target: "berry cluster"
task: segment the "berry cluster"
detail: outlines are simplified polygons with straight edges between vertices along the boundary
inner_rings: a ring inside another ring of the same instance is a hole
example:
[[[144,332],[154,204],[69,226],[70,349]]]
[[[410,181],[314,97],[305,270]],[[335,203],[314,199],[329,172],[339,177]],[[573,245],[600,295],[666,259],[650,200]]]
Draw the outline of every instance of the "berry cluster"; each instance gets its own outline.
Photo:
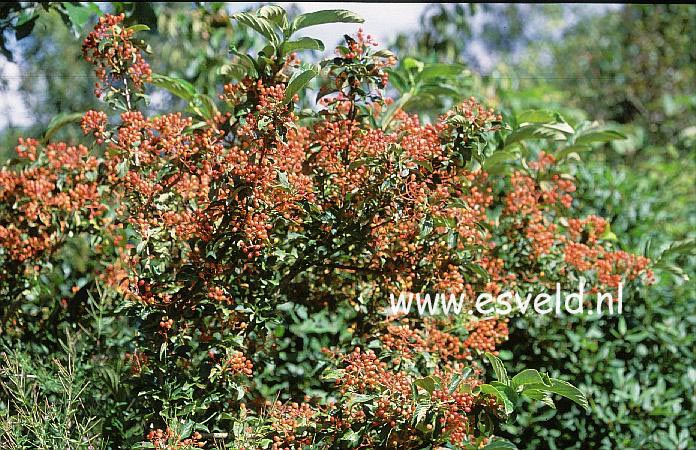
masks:
[[[38,263],[62,242],[62,236],[68,232],[88,228],[88,223],[76,221],[75,217],[83,217],[85,221],[101,219],[107,207],[103,202],[98,183],[95,179],[99,161],[82,145],[72,146],[62,143],[49,144],[43,149],[35,139],[20,139],[16,150],[18,156],[30,163],[19,171],[0,167],[0,209],[4,217],[0,222],[0,245],[9,259],[20,263],[32,261]]]
[[[269,408],[268,412],[272,425],[273,434],[271,450],[287,450],[303,448],[308,445],[312,445],[313,435],[309,430],[317,430],[318,411],[306,402],[300,403],[295,402],[285,403],[277,401]]]
[[[606,220],[596,216],[580,218],[570,216],[572,203],[571,193],[575,191],[574,183],[566,176],[555,172],[555,158],[541,151],[538,160],[529,163],[529,168],[536,172],[532,174],[519,171],[513,172],[510,178],[511,191],[504,194],[505,210],[505,222],[500,225],[511,242],[523,237],[529,242],[535,261],[529,261],[532,268],[541,260],[551,257],[561,260],[565,263],[557,269],[559,274],[566,275],[573,271],[577,271],[594,280],[593,291],[616,288],[622,282],[631,281],[643,276],[649,284],[654,278],[647,258],[614,250],[607,239],[609,227]],[[516,279],[533,283],[548,275],[543,272],[535,273],[521,273],[517,270]]]
[[[203,448],[207,445],[205,441],[201,441],[202,436],[199,432],[195,432],[189,437],[183,439],[174,432],[170,427],[165,430],[159,429],[151,430],[147,435],[147,440],[151,442],[155,449],[162,450],[180,450],[196,448]]]
[[[99,22],[93,31],[87,36],[82,45],[83,54],[86,60],[94,64],[96,74],[103,85],[98,83],[95,93],[99,97],[105,88],[115,86],[119,81],[128,84],[128,79],[136,91],[141,91],[144,83],[150,79],[152,72],[150,66],[145,61],[139,48],[135,46],[132,39],[135,30],[122,27],[125,14],[118,15],[105,15],[99,18]]]
[[[234,374],[241,374],[248,377],[252,375],[253,369],[253,364],[243,353],[239,352],[235,352],[227,359],[226,366],[227,370]]]

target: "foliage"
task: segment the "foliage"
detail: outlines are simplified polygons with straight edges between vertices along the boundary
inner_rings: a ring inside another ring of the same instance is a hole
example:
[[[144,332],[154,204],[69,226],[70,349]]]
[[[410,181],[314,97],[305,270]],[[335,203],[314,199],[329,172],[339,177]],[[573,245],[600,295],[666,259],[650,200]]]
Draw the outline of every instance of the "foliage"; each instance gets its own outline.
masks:
[[[503,347],[502,355],[518,369],[531,366],[543,369],[581,387],[588,395],[592,412],[589,416],[580,408],[568,407],[542,414],[535,410],[519,414],[504,434],[521,448],[581,448],[588,445],[594,448],[688,448],[693,445],[693,425],[692,352],[694,329],[694,263],[692,240],[696,217],[692,206],[695,193],[693,159],[675,158],[661,148],[647,144],[639,127],[621,127],[627,138],[610,141],[606,146],[595,144],[566,160],[582,159],[582,164],[573,164],[570,170],[577,180],[576,205],[586,214],[598,214],[610,220],[612,232],[621,237],[622,248],[652,257],[658,270],[657,283],[632,295],[621,317],[597,319],[586,315],[558,318],[522,318],[513,320],[511,337]],[[578,129],[587,114],[574,108],[560,108],[563,94],[546,85],[521,90],[513,83],[500,83],[495,89],[498,104],[508,121],[513,122],[543,106],[558,110]],[[650,158],[630,160],[642,147],[654,153]]]
[[[4,448],[14,449],[35,448],[108,448],[109,426],[118,426],[118,419],[109,423],[108,418],[118,418],[121,410],[130,401],[119,380],[126,372],[123,357],[118,351],[132,335],[125,322],[106,312],[106,305],[90,301],[85,313],[89,320],[83,320],[78,331],[69,320],[61,320],[60,329],[47,332],[43,336],[61,339],[55,345],[9,340],[11,347],[6,346],[7,340],[5,336],[2,352],[3,363],[0,372],[0,390],[3,394],[0,404],[0,442]]]
[[[517,357],[518,367],[529,366],[542,367],[552,373],[567,374],[567,380],[587,391],[593,413],[590,417],[577,408],[560,409],[540,420],[532,415],[520,415],[509,431],[520,448],[580,448],[583,444],[601,448],[687,448],[694,446],[694,428],[693,353],[696,319],[692,300],[696,294],[696,285],[693,278],[695,260],[693,246],[694,215],[690,200],[694,194],[691,174],[695,168],[683,164],[652,161],[644,172],[610,169],[604,164],[589,164],[581,166],[576,176],[593,189],[583,188],[578,197],[584,209],[613,217],[612,229],[625,238],[626,245],[637,251],[646,251],[660,262],[659,282],[635,293],[620,318],[567,317],[562,320],[524,321],[516,323],[507,348]],[[673,174],[667,179],[653,175],[659,163],[663,175]],[[583,433],[578,441],[577,432]]]
[[[92,14],[100,10],[92,1],[83,6],[80,2],[3,2],[0,11],[0,53],[11,61],[13,57],[12,52],[6,47],[6,34],[13,33],[16,40],[22,40],[33,32],[38,19],[42,12],[55,11],[59,16],[72,30],[77,35],[84,27]]]
[[[522,448],[583,448],[586,444],[596,448],[688,448],[693,445],[693,403],[694,399],[690,372],[694,331],[694,263],[693,250],[688,244],[694,237],[694,175],[693,158],[677,157],[655,141],[637,123],[619,128],[627,137],[577,153],[583,162],[571,170],[578,181],[577,204],[585,214],[598,214],[610,220],[612,231],[619,236],[625,249],[647,255],[658,261],[658,284],[637,291],[621,318],[565,317],[561,320],[516,320],[511,323],[512,335],[505,348],[515,355],[516,367],[539,367],[579,386],[587,393],[593,413],[588,416],[581,409],[572,407],[540,415],[533,412],[520,414],[505,435]],[[587,116],[582,110],[562,108],[564,93],[544,84],[520,90],[516,84],[502,82],[495,86],[499,106],[510,121],[532,108],[545,107],[561,111],[575,126]],[[671,139],[677,145],[681,141],[678,136]]]
[[[98,416],[101,437],[111,446],[178,448],[210,444],[275,448],[383,446],[410,448],[446,444],[463,448],[508,446],[492,436],[524,396],[552,406],[554,393],[588,407],[584,394],[569,384],[528,367],[511,377],[493,352],[508,336],[507,318],[479,318],[466,313],[451,317],[383,317],[388,293],[438,291],[473,299],[480,292],[560,284],[569,291],[582,276],[599,289],[615,289],[619,283],[652,279],[647,259],[618,250],[604,218],[577,216],[572,203],[573,179],[556,168],[556,158],[527,144],[541,139],[565,158],[582,145],[617,138],[615,133],[582,124],[574,129],[560,115],[527,114],[508,131],[497,114],[470,98],[427,125],[383,95],[395,59],[360,31],[337,49],[337,56],[314,65],[297,60],[297,50],[324,48],[315,38],[292,39],[296,30],[321,23],[361,21],[355,14],[341,10],[310,13],[290,20],[280,7],[267,6],[253,12],[235,14],[232,19],[262,35],[266,43],[254,58],[236,49],[226,71],[241,80],[226,84],[218,102],[185,80],[153,73],[134,34],[147,28],[124,25],[125,15],[105,15],[82,44],[100,82],[96,92],[112,111],[87,111],[81,122],[87,145],[71,146],[57,142],[19,141],[18,157],[0,172],[0,240],[2,248],[3,334],[10,344],[39,336],[54,352],[65,327],[86,329],[107,316],[111,335],[121,328],[124,337],[98,342],[107,358],[125,351],[127,373],[112,370],[109,408]],[[150,118],[142,112],[150,82],[187,102],[188,116],[174,111]],[[461,68],[431,65],[417,69],[412,95],[428,94],[424,78],[457,74]],[[313,78],[320,82],[319,109],[294,112],[301,94]],[[352,333],[301,329],[313,317],[334,319]],[[303,379],[301,385],[280,384],[276,371]],[[21,415],[22,407],[7,405],[6,417]],[[72,286],[61,301],[52,293],[63,286]],[[96,315],[88,311],[89,299],[102,305]],[[69,257],[76,247],[82,261]],[[498,175],[489,179],[482,167]],[[299,355],[291,350],[307,345]]]
[[[14,409],[13,414],[7,414],[0,423],[1,434],[0,438],[4,448],[13,449],[27,448],[31,446],[42,448],[58,447],[68,445],[74,448],[93,448],[98,439],[94,432],[97,419],[80,417],[85,413],[81,400],[85,388],[75,376],[75,361],[70,359],[67,367],[56,361],[55,373],[44,373],[45,368],[33,366],[27,356],[15,352],[4,355],[3,369],[0,375],[3,382],[2,388],[10,405],[5,405],[4,412],[8,413],[8,407]],[[50,400],[51,394],[58,398]]]
[[[424,58],[429,62],[466,64],[478,71],[486,70],[492,60],[518,58],[527,46],[534,42],[547,40],[553,36],[553,27],[562,15],[559,5],[509,4],[486,3],[482,4],[449,4],[431,3],[425,8],[420,20],[420,27],[414,33],[401,33],[395,38],[394,47],[411,56]],[[545,21],[550,21],[552,26],[543,26]]]
[[[688,43],[694,14],[691,6],[659,6],[627,5],[581,19],[557,37],[547,36],[528,47],[527,55],[507,54],[489,76],[472,80],[473,92],[486,92],[509,123],[530,110],[560,111],[573,127],[592,116],[622,122],[623,126],[615,125],[627,138],[591,146],[571,157],[583,159],[572,172],[578,180],[577,205],[586,213],[606,217],[625,248],[659,259],[658,284],[635,292],[621,318],[564,317],[560,319],[519,318],[511,322],[511,338],[504,346],[503,359],[518,368],[539,367],[580,386],[589,396],[592,415],[572,406],[554,411],[521,413],[504,434],[522,448],[689,448],[693,446],[694,402],[693,384],[694,288],[694,256],[689,244],[694,237],[694,181],[691,94],[684,86],[693,85],[693,48]],[[415,57],[444,59],[475,64],[475,59],[461,45],[471,43],[454,32],[450,24],[467,18],[468,12],[449,6],[450,15],[426,15],[431,21],[409,40],[397,40],[398,47],[416,51]],[[436,34],[438,45],[410,47]],[[476,36],[475,27],[470,23],[457,28]],[[539,9],[521,22],[540,18]],[[508,41],[527,46],[525,38]],[[534,27],[526,24],[525,33],[535,33]],[[554,19],[547,15],[547,29]],[[673,249],[661,257],[663,250]]]
[[[0,405],[3,444],[61,438],[59,444],[119,448],[254,448],[513,447],[503,436],[526,448],[647,448],[687,448],[693,444],[693,283],[681,281],[692,272],[693,186],[689,162],[665,160],[664,154],[618,172],[604,162],[644,147],[639,126],[611,129],[588,120],[583,110],[566,108],[567,96],[548,85],[525,86],[482,79],[456,64],[442,64],[421,53],[399,60],[362,32],[346,38],[334,57],[317,64],[300,61],[297,52],[323,50],[323,42],[293,32],[320,23],[361,21],[349,11],[322,11],[293,18],[274,5],[228,17],[218,4],[182,11],[170,5],[117,4],[87,39],[84,50],[97,66],[106,111],[81,97],[87,114],[58,116],[39,132],[44,142],[25,138],[0,173],[0,336],[9,354],[0,382],[11,401]],[[473,299],[481,292],[554,290],[557,282],[568,292],[582,279],[601,290],[612,290],[622,281],[629,306],[622,317],[540,316],[483,320],[465,312],[451,317],[385,317],[389,293],[437,291]],[[81,146],[61,144],[78,116],[82,126]],[[485,91],[502,115],[467,97]],[[310,82],[319,86],[316,109],[305,97]],[[58,405],[53,414],[29,397]],[[56,86],[50,97],[60,98],[66,87]],[[147,36],[158,57],[136,36]],[[93,90],[91,80],[71,92]],[[444,31],[440,39],[447,49],[453,44]]]
[[[494,81],[508,79],[517,84],[516,90],[551,88],[562,96],[564,108],[571,106],[584,110],[593,118],[640,126],[647,145],[637,148],[648,158],[653,151],[678,150],[686,154],[693,141],[694,98],[691,87],[695,84],[694,64],[696,56],[692,47],[695,11],[693,5],[624,5],[619,8],[598,9],[590,6],[526,5],[484,5],[480,8],[457,5],[430,5],[423,14],[419,32],[399,35],[396,39],[394,47],[403,53],[432,62],[452,62],[464,64],[482,71]],[[566,19],[572,11],[574,21]]]

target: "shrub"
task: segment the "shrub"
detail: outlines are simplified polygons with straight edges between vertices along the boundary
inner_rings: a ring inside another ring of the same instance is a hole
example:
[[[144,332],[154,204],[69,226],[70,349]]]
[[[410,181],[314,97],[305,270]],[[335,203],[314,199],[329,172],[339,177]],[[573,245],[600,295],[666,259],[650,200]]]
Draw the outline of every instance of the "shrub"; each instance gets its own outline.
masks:
[[[579,217],[573,207],[574,181],[559,170],[552,154],[524,152],[523,140],[559,134],[582,142],[582,133],[555,119],[536,119],[509,134],[499,115],[470,98],[428,125],[383,95],[395,57],[361,31],[337,48],[336,56],[317,65],[299,62],[296,51],[324,48],[318,39],[291,37],[297,30],[326,22],[359,22],[358,16],[344,10],[309,13],[290,20],[280,7],[263,7],[255,13],[238,13],[232,18],[263,35],[269,43],[254,57],[238,52],[225,72],[234,77],[215,101],[181,80],[152,73],[134,36],[143,26],[123,27],[123,16],[104,16],[83,43],[84,56],[96,66],[97,93],[113,111],[88,111],[82,119],[82,130],[94,140],[88,147],[24,139],[17,148],[18,159],[0,171],[0,283],[9,302],[3,304],[3,332],[10,343],[40,335],[52,346],[63,331],[50,329],[56,318],[69,328],[86,327],[88,298],[114,298],[105,314],[125,320],[134,331],[126,341],[111,342],[110,351],[122,351],[129,370],[119,382],[134,400],[102,414],[101,434],[110,445],[123,447],[143,439],[143,448],[186,448],[220,443],[234,448],[377,447],[419,448],[444,444],[465,448],[509,446],[493,436],[522,396],[553,405],[552,394],[564,396],[587,408],[585,396],[571,385],[530,368],[510,377],[495,353],[509,333],[506,317],[478,318],[466,312],[452,317],[384,317],[389,293],[439,291],[473,300],[481,292],[573,289],[583,277],[597,290],[614,290],[622,283],[652,278],[648,259],[616,249],[607,221],[597,216]],[[147,84],[160,86],[188,101],[191,114],[172,112],[150,118],[145,114]],[[302,329],[302,322],[314,317],[333,317],[350,332]],[[319,83],[317,109],[295,110],[305,87],[315,78]],[[80,267],[68,258],[71,246],[82,246],[90,261]],[[301,385],[279,384],[277,372],[301,378]]]
[[[522,318],[510,326],[514,331],[503,349],[514,355],[513,366],[541,368],[579,386],[587,394],[592,414],[573,407],[562,407],[544,414],[533,410],[520,414],[507,430],[519,448],[609,448],[689,448],[694,446],[694,389],[693,352],[696,318],[693,306],[696,284],[693,279],[695,245],[692,237],[693,215],[688,215],[693,163],[686,161],[676,163],[652,160],[649,168],[628,170],[609,169],[604,165],[588,163],[580,167],[576,175],[583,189],[578,192],[579,207],[613,217],[612,229],[622,236],[626,247],[652,255],[659,269],[656,284],[638,290],[629,298],[620,317],[595,318],[575,316],[566,320],[530,320]],[[659,164],[661,173],[672,176],[649,176]]]

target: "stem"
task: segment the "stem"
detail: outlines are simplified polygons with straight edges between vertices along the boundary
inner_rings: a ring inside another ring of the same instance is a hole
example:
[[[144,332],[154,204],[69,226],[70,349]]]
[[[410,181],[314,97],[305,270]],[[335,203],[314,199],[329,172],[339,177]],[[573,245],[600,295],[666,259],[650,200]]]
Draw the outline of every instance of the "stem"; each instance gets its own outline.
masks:
[[[128,82],[127,78],[124,78],[124,86],[127,108],[130,112],[132,109],[130,91],[128,86]]]

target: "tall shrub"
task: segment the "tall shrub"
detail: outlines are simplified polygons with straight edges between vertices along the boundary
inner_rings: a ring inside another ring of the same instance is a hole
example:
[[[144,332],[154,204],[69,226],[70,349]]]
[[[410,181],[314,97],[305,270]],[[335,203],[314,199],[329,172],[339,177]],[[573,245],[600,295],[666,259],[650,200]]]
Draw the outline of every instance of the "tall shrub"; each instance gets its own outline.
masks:
[[[0,278],[4,335],[15,342],[48,335],[56,318],[76,327],[87,314],[85,299],[107,294],[115,297],[110,315],[126,318],[135,330],[124,357],[131,371],[120,381],[135,400],[102,421],[102,435],[117,448],[143,439],[143,447],[180,448],[211,445],[218,440],[233,448],[330,448],[382,447],[411,448],[447,444],[464,449],[510,445],[494,437],[498,424],[510,416],[521,396],[552,405],[554,393],[588,407],[584,395],[571,385],[530,368],[510,377],[495,352],[509,334],[506,315],[481,318],[468,312],[478,293],[504,291],[573,290],[582,277],[597,290],[615,290],[620,284],[651,277],[648,260],[616,249],[607,221],[597,216],[577,217],[573,206],[574,181],[556,168],[557,156],[527,153],[524,140],[551,137],[579,145],[613,135],[590,130],[575,130],[559,118],[535,114],[510,133],[498,114],[470,98],[429,124],[403,112],[384,92],[395,57],[360,31],[318,65],[299,61],[297,51],[323,49],[323,43],[310,37],[293,38],[297,30],[324,23],[361,21],[345,10],[313,12],[290,19],[281,8],[270,6],[232,18],[262,35],[268,43],[255,57],[238,52],[224,72],[232,78],[217,100],[199,93],[185,81],[153,73],[135,36],[144,26],[124,27],[123,16],[105,15],[84,41],[83,54],[96,67],[96,93],[111,109],[86,112],[80,125],[92,141],[88,146],[23,139],[17,147],[17,158],[0,172]],[[404,292],[442,292],[467,299],[460,315],[388,316],[389,295]],[[147,116],[145,106],[150,83],[185,99],[190,111]],[[73,271],[55,265],[76,240],[86,247],[90,264]],[[335,319],[350,332],[301,329],[302,322],[319,315]],[[298,110],[297,105],[312,80],[318,83],[317,108]],[[274,371],[305,374],[299,386],[279,383]],[[313,346],[298,357],[300,340]],[[68,293],[55,289],[74,282]],[[557,158],[572,154],[569,146]]]

